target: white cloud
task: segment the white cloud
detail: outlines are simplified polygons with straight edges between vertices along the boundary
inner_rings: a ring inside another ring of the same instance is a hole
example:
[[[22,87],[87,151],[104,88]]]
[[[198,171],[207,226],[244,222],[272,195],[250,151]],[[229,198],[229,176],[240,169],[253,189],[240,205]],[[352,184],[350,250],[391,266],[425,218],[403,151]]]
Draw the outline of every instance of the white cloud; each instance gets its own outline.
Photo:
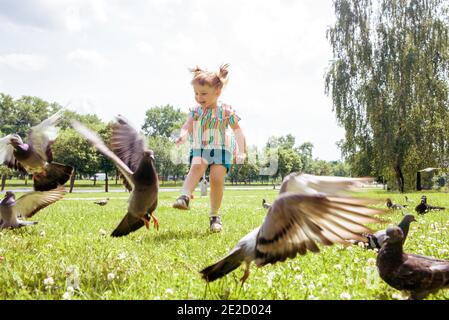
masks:
[[[155,50],[153,46],[147,42],[145,41],[140,41],[137,43],[137,47],[139,51],[140,52],[144,54],[153,55],[155,52]]]
[[[92,66],[96,68],[101,68],[105,67],[108,63],[108,60],[103,56],[97,52],[93,50],[89,50],[77,49],[68,54],[67,57],[69,61],[75,62],[84,65]]]
[[[37,71],[41,70],[45,67],[47,63],[46,58],[37,55],[16,53],[0,55],[0,65],[4,65],[19,71]]]

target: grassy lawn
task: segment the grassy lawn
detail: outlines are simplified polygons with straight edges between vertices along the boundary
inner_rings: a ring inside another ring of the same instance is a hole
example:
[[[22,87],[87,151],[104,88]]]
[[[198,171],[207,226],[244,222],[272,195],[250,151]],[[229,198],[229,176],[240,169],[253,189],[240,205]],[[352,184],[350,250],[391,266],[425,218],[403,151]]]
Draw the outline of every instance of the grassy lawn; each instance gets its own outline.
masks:
[[[262,197],[272,201],[277,195],[278,190],[226,190],[222,208],[224,231],[218,234],[211,234],[208,230],[208,198],[201,198],[197,192],[190,211],[177,211],[170,207],[178,192],[160,192],[159,207],[156,213],[160,223],[159,231],[142,229],[123,238],[111,238],[109,235],[125,214],[128,193],[113,193],[69,194],[62,200],[36,214],[31,220],[38,221],[37,225],[15,230],[2,230],[0,234],[0,299],[257,299],[401,299],[400,292],[389,287],[379,278],[375,264],[376,253],[355,246],[346,248],[341,246],[325,247],[320,254],[308,254],[286,262],[259,268],[252,266],[251,275],[243,287],[238,280],[243,274],[242,268],[208,285],[200,277],[198,271],[222,257],[237,243],[239,239],[261,223],[266,213],[261,204]],[[413,224],[405,247],[406,251],[449,259],[449,209],[417,217],[418,222]],[[449,207],[449,193],[425,192],[430,204]],[[379,198],[391,197],[394,202],[405,203],[403,195],[381,191],[369,191],[368,196]],[[408,212],[412,212],[422,193],[408,193],[408,197],[414,202]],[[449,299],[449,289],[428,297],[430,299]],[[399,211],[384,216],[386,220],[396,222],[403,216]],[[110,197],[109,205],[103,207],[94,205],[93,200]],[[387,227],[378,225],[375,229]]]

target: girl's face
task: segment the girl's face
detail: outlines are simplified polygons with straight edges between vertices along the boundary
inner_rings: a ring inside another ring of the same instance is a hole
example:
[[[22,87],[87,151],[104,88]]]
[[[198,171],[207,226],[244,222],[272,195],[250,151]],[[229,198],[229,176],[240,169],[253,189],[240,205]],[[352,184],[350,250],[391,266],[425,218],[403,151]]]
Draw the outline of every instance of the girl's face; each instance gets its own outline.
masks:
[[[197,103],[198,103],[203,107],[207,108],[208,107],[215,107],[217,103],[217,101],[221,93],[221,89],[217,88],[214,88],[208,85],[193,84],[194,91],[195,95],[195,99]]]

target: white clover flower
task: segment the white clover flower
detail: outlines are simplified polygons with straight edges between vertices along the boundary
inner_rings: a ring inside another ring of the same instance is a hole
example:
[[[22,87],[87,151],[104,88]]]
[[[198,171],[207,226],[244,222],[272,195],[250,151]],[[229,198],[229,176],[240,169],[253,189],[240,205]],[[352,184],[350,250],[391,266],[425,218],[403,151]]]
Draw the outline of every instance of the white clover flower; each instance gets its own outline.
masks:
[[[360,241],[360,242],[357,243],[358,246],[362,248],[365,248],[365,242]]]
[[[154,300],[161,300],[161,297],[160,296],[156,296],[155,295]]]
[[[108,273],[107,278],[108,281],[113,281],[116,277],[116,275],[115,274],[111,272],[112,273]]]
[[[63,300],[71,300],[71,293],[67,292],[65,292],[62,297]]]
[[[75,290],[74,287],[70,286],[67,287],[67,292],[65,293],[68,293],[73,294]]]
[[[168,294],[172,295],[173,293],[174,295],[174,290],[171,288],[167,288],[165,292]]]
[[[126,252],[122,252],[118,254],[118,259],[120,260],[124,260],[127,256]]]
[[[45,279],[44,280],[44,285],[46,290],[47,290],[51,289],[54,285],[55,284],[54,279],[50,276],[49,276]]]
[[[376,259],[374,258],[370,258],[367,260],[367,264],[370,265],[376,265]]]
[[[107,235],[107,231],[103,229],[100,229],[99,232],[100,236],[106,236]]]
[[[409,298],[407,297],[401,293],[393,293],[392,296],[393,299],[398,300],[405,300]]]
[[[375,253],[379,252],[379,249],[378,248],[374,248],[373,251],[377,252]]]
[[[336,270],[341,270],[342,268],[341,264],[338,264],[334,265],[334,268],[338,269]]]
[[[40,231],[39,235],[42,237],[45,237],[46,233],[45,230],[41,230],[43,231]]]
[[[276,272],[269,272],[267,276],[267,283],[268,287],[272,288],[270,287],[272,287],[272,282],[276,274],[274,273]]]
[[[349,300],[351,299],[351,295],[349,293],[345,292],[343,292],[342,294],[341,292],[340,298],[344,300]]]

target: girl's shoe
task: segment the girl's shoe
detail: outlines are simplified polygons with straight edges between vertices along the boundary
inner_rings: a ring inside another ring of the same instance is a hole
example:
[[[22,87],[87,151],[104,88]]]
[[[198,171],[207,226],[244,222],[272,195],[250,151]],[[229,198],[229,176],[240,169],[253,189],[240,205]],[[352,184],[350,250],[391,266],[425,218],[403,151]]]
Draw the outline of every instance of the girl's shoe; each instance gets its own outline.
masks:
[[[182,196],[178,197],[173,205],[173,208],[175,208],[183,210],[189,210],[189,201],[190,201],[189,197],[185,195],[180,195]]]
[[[211,217],[210,218],[210,231],[214,232],[218,232],[222,231],[222,225],[221,218],[218,216],[213,216]]]

